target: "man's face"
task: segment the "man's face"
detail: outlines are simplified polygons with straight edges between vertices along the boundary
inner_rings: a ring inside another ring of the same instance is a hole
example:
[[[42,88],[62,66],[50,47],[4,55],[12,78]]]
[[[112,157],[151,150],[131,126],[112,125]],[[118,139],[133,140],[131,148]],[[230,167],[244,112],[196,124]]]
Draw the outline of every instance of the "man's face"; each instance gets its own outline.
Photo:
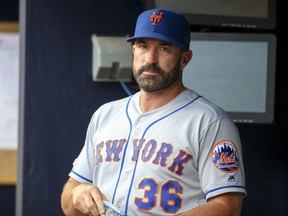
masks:
[[[184,68],[182,65],[182,52],[180,47],[158,40],[152,39],[138,39],[133,46],[134,61],[133,62],[133,74],[138,84],[141,89],[147,92],[153,92],[161,90],[171,86],[176,82],[181,81],[182,77],[182,69]]]

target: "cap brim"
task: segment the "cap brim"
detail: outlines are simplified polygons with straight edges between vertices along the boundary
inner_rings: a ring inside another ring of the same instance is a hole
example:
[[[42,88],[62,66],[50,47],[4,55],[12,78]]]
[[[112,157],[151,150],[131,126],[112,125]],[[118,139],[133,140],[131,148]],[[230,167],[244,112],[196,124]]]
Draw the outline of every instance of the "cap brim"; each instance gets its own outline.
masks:
[[[128,42],[132,42],[137,39],[144,38],[154,39],[161,40],[166,42],[180,47],[186,49],[186,47],[183,47],[183,45],[172,39],[156,32],[145,32],[147,33],[138,34],[135,36],[131,37],[126,40]]]

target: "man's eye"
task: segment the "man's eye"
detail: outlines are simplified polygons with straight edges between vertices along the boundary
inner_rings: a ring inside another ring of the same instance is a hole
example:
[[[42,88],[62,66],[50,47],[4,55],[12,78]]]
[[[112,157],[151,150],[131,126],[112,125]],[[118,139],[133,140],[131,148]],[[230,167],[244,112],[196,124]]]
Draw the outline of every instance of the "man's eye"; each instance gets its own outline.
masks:
[[[162,52],[169,52],[170,49],[167,47],[160,47],[159,51],[160,50]]]
[[[143,49],[147,47],[148,46],[144,44],[140,44],[139,43],[138,48],[142,48]]]

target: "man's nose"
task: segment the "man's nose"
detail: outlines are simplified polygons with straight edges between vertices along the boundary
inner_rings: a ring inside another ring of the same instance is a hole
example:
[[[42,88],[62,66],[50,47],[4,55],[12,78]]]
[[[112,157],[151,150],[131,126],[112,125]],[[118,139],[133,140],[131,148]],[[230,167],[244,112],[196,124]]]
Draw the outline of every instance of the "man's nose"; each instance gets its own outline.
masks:
[[[145,61],[146,59],[146,63],[151,64],[157,64],[158,62],[158,54],[156,49],[150,49],[146,54]]]

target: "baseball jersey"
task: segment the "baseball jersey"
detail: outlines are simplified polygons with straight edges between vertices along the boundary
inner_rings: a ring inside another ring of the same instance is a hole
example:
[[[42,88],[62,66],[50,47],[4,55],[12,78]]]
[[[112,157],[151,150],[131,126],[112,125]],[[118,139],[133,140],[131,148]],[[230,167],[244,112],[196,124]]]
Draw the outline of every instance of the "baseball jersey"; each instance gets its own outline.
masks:
[[[145,113],[141,111],[139,103],[140,97],[140,92],[126,98],[104,104],[94,113],[88,127],[84,146],[76,160],[74,161],[70,176],[80,182],[88,182],[98,186],[102,192],[116,208],[126,215],[132,216],[139,215],[172,215],[179,214],[193,208],[206,203],[208,198],[227,192],[238,192],[246,194],[245,181],[241,144],[237,128],[233,122],[223,110],[192,90],[186,89],[166,105]]]

